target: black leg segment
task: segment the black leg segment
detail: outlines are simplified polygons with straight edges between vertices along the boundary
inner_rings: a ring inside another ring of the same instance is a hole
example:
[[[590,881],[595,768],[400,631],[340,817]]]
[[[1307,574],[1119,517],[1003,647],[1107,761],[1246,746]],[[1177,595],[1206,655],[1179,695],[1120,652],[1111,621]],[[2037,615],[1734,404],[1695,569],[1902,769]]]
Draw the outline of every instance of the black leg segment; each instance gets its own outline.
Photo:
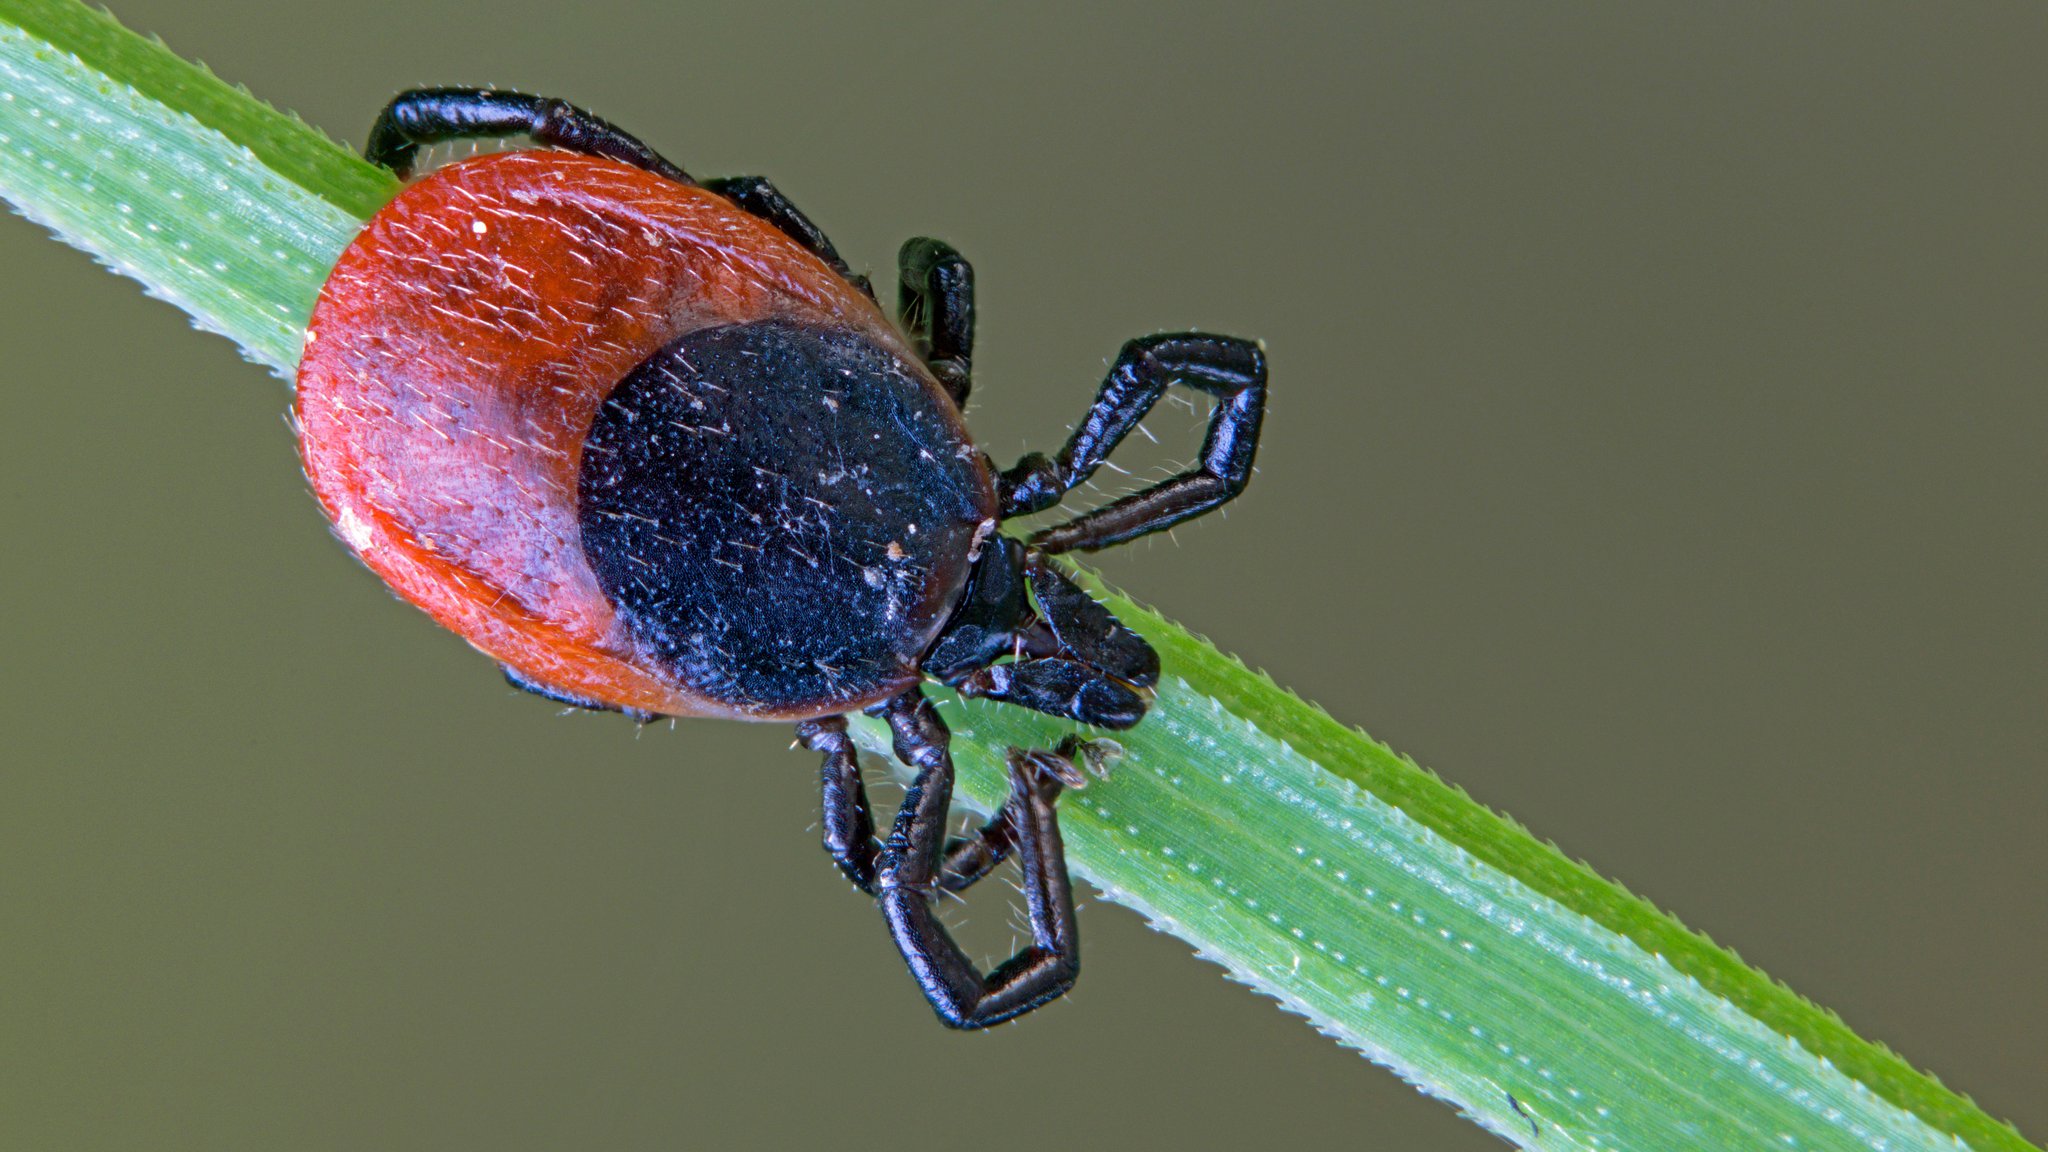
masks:
[[[859,770],[857,753],[843,717],[833,716],[797,725],[799,744],[822,755],[821,780],[824,847],[847,878],[868,895],[875,895],[881,844],[875,839],[872,811]],[[942,855],[940,887],[956,893],[972,886],[1005,860],[1015,847],[1011,806],[1006,805],[972,835],[950,839]],[[1029,752],[1043,796],[1049,802],[1057,798],[1063,782],[1079,788],[1086,783],[1079,764],[1098,775],[1106,775],[1103,742],[1085,744],[1070,736],[1055,753]]]
[[[1031,546],[1046,553],[1099,549],[1165,528],[1215,508],[1238,495],[1250,479],[1266,394],[1266,361],[1256,342],[1194,332],[1143,337],[1125,345],[1086,416],[1055,459],[1032,452],[1002,476],[1003,514],[1006,518],[1051,508],[1071,489],[1086,481],[1172,384],[1182,384],[1213,396],[1217,401],[1203,445],[1201,466],[1031,537]]]
[[[964,955],[932,908],[932,897],[941,884],[942,855],[954,773],[949,749],[950,733],[929,702],[914,688],[878,708],[891,727],[896,756],[917,770],[883,849],[878,885],[883,913],[900,952],[937,1014],[947,1025],[964,1029],[982,1028],[1011,1019],[1067,992],[1079,972],[1079,953],[1071,889],[1061,845],[1054,802],[1046,795],[1031,755],[1014,749],[1009,759],[1012,791],[1006,806],[1009,842],[1021,866],[1033,943],[984,977]]]
[[[695,184],[690,176],[633,136],[602,119],[562,100],[480,88],[421,88],[400,93],[382,112],[372,127],[364,155],[370,162],[384,166],[403,177],[409,175],[420,146],[455,139],[526,135],[543,144],[617,160],[684,184]]]
[[[834,716],[798,724],[798,741],[806,748],[824,754],[821,771],[823,840],[828,853],[850,881],[867,894],[875,894],[880,848],[875,839],[872,813],[860,773],[857,754],[843,717]]]
[[[953,247],[939,240],[921,237],[908,240],[899,251],[899,323],[911,336],[922,358],[958,404],[964,406],[971,388],[971,361],[974,327],[974,284],[972,267]]]
[[[1009,748],[1006,758],[1012,766],[1013,797],[973,836],[952,840],[944,853],[941,886],[948,891],[959,891],[974,884],[1002,863],[1015,848],[1019,806],[1014,787],[1020,760],[1045,803],[1054,803],[1064,787],[1085,788],[1089,774],[1105,778],[1109,762],[1122,753],[1121,747],[1105,740],[1083,742],[1078,736],[1067,736],[1054,751]]]
[[[738,176],[707,180],[702,184],[705,188],[730,200],[745,212],[763,219],[826,263],[872,298],[872,288],[865,276],[855,276],[827,236],[767,178],[758,176]]]

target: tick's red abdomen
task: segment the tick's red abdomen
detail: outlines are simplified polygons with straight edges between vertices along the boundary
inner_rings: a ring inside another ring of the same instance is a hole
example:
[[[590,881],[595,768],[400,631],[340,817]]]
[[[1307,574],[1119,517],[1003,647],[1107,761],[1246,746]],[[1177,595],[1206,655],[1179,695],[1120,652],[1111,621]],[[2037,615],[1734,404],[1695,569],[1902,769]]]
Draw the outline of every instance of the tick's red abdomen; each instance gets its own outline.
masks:
[[[914,367],[907,388],[929,392],[947,434],[966,446],[957,412],[873,303],[808,252],[716,195],[611,161],[553,151],[483,156],[442,170],[411,186],[371,221],[338,262],[315,309],[299,374],[297,412],[307,475],[339,534],[394,589],[527,680],[569,697],[660,714],[779,718],[843,711],[894,694],[916,681],[915,653],[935,635],[966,573],[966,548],[952,539],[973,526],[947,525],[946,555],[933,557],[898,626],[904,634],[888,665],[829,701],[725,699],[680,675],[640,621],[626,619],[594,573],[578,521],[585,446],[601,404],[634,369],[692,332],[769,321],[855,337]],[[993,516],[988,483],[965,472],[961,507]]]

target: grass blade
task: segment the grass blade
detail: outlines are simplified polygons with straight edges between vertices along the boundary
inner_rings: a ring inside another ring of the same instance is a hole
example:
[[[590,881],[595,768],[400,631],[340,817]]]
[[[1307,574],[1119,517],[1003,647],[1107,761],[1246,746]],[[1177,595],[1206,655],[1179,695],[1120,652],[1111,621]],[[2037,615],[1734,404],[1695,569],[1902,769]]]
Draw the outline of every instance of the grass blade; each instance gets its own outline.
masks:
[[[198,326],[234,339],[249,357],[288,377],[298,359],[305,320],[327,272],[367,215],[397,190],[396,182],[312,129],[73,0],[0,1],[0,191],[17,209],[185,311]]]

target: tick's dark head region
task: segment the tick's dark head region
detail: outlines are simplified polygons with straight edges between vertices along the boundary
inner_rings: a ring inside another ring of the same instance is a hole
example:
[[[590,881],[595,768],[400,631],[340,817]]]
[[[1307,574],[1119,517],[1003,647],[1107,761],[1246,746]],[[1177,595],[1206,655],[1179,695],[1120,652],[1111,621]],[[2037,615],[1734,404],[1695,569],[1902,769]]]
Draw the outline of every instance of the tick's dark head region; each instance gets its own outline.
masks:
[[[993,519],[989,470],[963,434],[955,410],[924,373],[859,333],[778,320],[700,329],[669,344],[623,378],[602,406],[585,442],[579,482],[579,522],[587,560],[635,638],[693,691],[742,710],[764,714],[818,714],[865,702],[916,681],[918,660],[960,595],[975,538]]]

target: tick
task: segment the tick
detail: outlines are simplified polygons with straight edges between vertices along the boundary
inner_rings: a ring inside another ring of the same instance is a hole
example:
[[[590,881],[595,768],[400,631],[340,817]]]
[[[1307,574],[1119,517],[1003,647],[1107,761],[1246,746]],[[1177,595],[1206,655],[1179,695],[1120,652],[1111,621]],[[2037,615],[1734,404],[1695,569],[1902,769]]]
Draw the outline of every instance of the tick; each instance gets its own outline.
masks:
[[[954,774],[947,727],[919,687],[926,680],[1101,729],[1128,729],[1143,718],[1160,671],[1157,653],[1063,573],[1052,557],[1118,544],[1212,510],[1236,496],[1250,479],[1265,397],[1266,359],[1253,342],[1191,331],[1128,342],[1063,449],[998,470],[965,428],[974,320],[972,269],[947,243],[915,238],[902,247],[896,324],[814,224],[765,178],[697,180],[618,128],[561,101],[483,89],[421,89],[400,94],[374,122],[366,156],[408,177],[420,146],[455,138],[524,136],[547,148],[471,157],[415,180],[368,222],[327,279],[308,330],[295,404],[305,470],[339,537],[395,590],[501,664],[513,684],[556,701],[635,717],[706,716],[795,723],[801,744],[821,754],[825,846],[845,876],[878,901],[896,945],[939,1017],[956,1028],[980,1028],[1013,1018],[1066,992],[1079,971],[1076,923],[1054,802],[1099,760],[1100,747],[1072,737],[1053,749],[1009,750],[1010,797],[977,835],[946,837]],[[1021,539],[1001,531],[1007,520],[1050,509],[1091,474],[1172,385],[1216,398],[1198,467]],[[932,910],[935,895],[967,888],[1013,854],[1023,871],[1032,943],[987,975],[976,970]],[[882,717],[914,778],[886,839],[878,838],[844,716],[857,709]]]

